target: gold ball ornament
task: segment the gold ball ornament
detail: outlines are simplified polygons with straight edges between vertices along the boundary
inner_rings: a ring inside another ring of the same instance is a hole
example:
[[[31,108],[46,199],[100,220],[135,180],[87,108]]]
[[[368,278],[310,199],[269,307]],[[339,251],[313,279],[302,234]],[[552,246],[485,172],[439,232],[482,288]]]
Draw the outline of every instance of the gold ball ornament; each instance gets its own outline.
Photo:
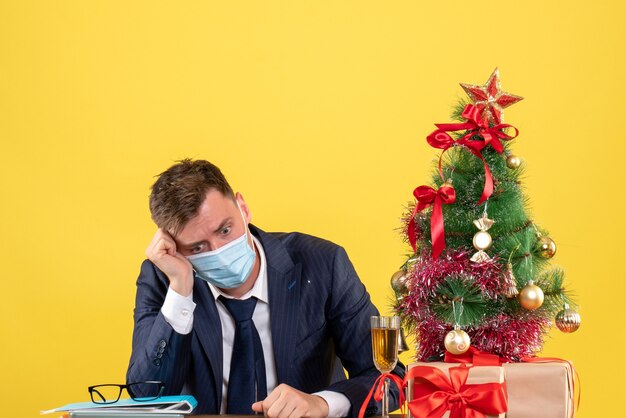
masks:
[[[519,168],[521,164],[521,160],[520,158],[516,156],[511,154],[506,159],[506,163],[507,167],[511,169],[515,169]]]
[[[557,249],[556,244],[550,237],[544,236],[540,236],[538,244],[538,251],[540,256],[545,259],[551,259],[555,254]]]
[[[464,331],[459,329],[454,329],[447,334],[444,340],[444,345],[447,351],[452,354],[459,355],[465,353],[470,347],[470,338],[468,334]]]
[[[572,309],[566,304],[563,309],[556,315],[555,320],[556,325],[559,330],[565,333],[571,333],[577,331],[581,324],[581,318],[579,313]]]
[[[544,294],[541,288],[535,285],[531,279],[527,284],[521,291],[519,294],[519,300],[522,307],[528,310],[534,310],[542,306],[544,299]]]
[[[484,231],[478,231],[473,238],[473,244],[474,248],[480,251],[484,251],[490,248],[492,244],[492,237],[488,232]]]
[[[408,290],[406,286],[406,271],[402,270],[399,270],[392,275],[390,282],[392,289],[397,293],[403,294]]]

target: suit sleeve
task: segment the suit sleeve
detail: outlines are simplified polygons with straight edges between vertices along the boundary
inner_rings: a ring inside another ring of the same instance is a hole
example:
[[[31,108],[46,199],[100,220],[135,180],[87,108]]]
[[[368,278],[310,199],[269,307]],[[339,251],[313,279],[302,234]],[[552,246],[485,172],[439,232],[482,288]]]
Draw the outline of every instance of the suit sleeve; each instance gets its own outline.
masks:
[[[134,312],[134,328],[132,342],[132,352],[126,379],[128,383],[155,380],[163,382],[165,386],[163,395],[171,395],[180,394],[184,385],[190,365],[190,349],[192,334],[184,335],[177,333],[165,319],[161,311],[169,285],[167,277],[148,260],[144,260],[137,283],[136,302]],[[134,391],[133,395],[142,396],[140,384],[139,388]]]
[[[376,379],[380,374],[373,364],[370,324],[370,316],[379,315],[378,311],[371,302],[369,295],[356,273],[344,249],[338,246],[334,259],[332,276],[331,299],[327,314],[331,327],[331,332],[335,345],[336,352],[349,375],[348,379],[334,383],[327,389],[338,392],[347,396],[351,404],[351,416],[357,417],[362,404]],[[391,385],[390,396],[390,410],[397,409],[399,395],[397,389]],[[380,404],[371,401],[366,411],[366,415],[381,415]],[[399,362],[392,373],[404,377],[404,366]]]

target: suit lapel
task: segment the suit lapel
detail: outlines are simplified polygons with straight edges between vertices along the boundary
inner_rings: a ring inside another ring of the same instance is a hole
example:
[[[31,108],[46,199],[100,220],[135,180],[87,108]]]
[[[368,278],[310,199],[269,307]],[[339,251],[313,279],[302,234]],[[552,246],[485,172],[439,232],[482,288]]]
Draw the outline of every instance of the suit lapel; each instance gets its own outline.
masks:
[[[268,269],[269,295],[271,326],[277,376],[278,383],[285,383],[293,385],[292,378],[289,373],[294,355],[297,331],[300,288],[300,277],[301,269],[299,265],[287,272],[283,273],[274,269]]]
[[[270,235],[251,226],[251,230],[260,240],[264,250],[267,263],[268,289],[271,330],[278,384],[283,383],[292,384],[292,377],[289,372],[295,350],[299,312],[301,269],[301,264],[294,264],[283,243]]]
[[[203,349],[210,363],[211,368],[215,385],[215,399],[217,399],[217,410],[218,412],[221,404],[223,376],[223,359],[222,332],[221,323],[214,299],[206,283],[200,279],[195,279],[194,288],[194,299],[196,299],[197,308],[194,313],[194,330]]]

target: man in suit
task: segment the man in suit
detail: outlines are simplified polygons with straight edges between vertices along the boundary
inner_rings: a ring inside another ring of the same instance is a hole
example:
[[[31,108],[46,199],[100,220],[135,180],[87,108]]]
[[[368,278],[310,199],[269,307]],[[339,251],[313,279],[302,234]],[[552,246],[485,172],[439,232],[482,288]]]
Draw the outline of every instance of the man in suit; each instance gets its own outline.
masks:
[[[355,416],[378,374],[372,362],[369,317],[378,313],[343,249],[333,243],[300,233],[267,233],[250,224],[251,213],[242,195],[234,192],[218,168],[207,161],[187,159],[179,162],[160,175],[152,188],[150,203],[152,218],[159,228],[147,250],[138,280],[134,321],[133,348],[127,375],[128,383],[157,380],[165,384],[165,394],[191,393],[198,401],[197,414],[243,414],[262,413],[271,417],[296,417]],[[379,411],[373,402],[367,411],[370,415]],[[393,373],[403,376],[400,364]],[[346,380],[343,368],[350,374]]]

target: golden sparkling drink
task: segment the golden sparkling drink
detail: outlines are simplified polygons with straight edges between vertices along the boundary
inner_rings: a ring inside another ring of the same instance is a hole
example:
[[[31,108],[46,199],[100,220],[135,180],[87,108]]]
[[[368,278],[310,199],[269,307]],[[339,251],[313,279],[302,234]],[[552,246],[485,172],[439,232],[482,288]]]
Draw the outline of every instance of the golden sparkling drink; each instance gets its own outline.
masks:
[[[378,370],[382,373],[388,373],[395,368],[398,357],[398,329],[380,328],[371,328],[372,337],[373,359]]]

